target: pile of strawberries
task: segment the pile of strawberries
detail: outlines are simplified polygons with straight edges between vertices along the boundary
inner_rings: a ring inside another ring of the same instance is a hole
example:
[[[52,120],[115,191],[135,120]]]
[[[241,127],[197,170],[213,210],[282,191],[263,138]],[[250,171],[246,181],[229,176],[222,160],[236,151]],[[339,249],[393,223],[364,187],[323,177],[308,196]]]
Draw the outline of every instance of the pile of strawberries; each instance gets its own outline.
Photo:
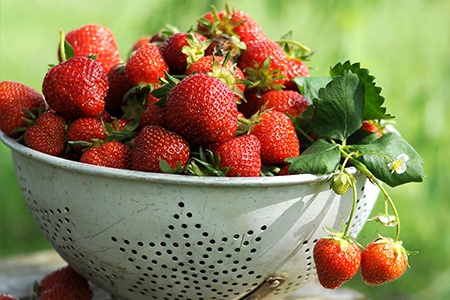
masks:
[[[260,176],[265,166],[277,173],[286,166],[285,158],[300,156],[300,143],[293,121],[307,109],[310,103],[299,91],[292,79],[297,76],[309,76],[308,68],[303,61],[309,49],[285,40],[277,42],[268,38],[260,26],[244,12],[227,8],[221,11],[213,10],[200,17],[195,29],[189,32],[163,30],[151,36],[140,38],[132,47],[126,59],[122,61],[114,35],[110,29],[100,25],[90,24],[61,35],[59,47],[59,63],[50,67],[42,83],[42,94],[21,83],[6,81],[0,83],[0,130],[10,137],[19,138],[27,146],[44,153],[90,164],[115,168],[154,172],[182,173],[191,175]]]
[[[138,39],[123,61],[114,36],[110,29],[100,25],[90,24],[61,35],[59,46],[59,63],[50,67],[42,82],[42,94],[21,83],[8,81],[0,82],[0,130],[5,134],[40,152],[89,164],[113,168],[204,176],[230,176],[251,177],[265,175],[287,175],[289,166],[286,160],[299,156],[307,146],[299,144],[304,134],[310,142],[316,138],[313,132],[297,127],[309,120],[304,116],[311,104],[311,100],[302,95],[294,79],[309,76],[309,69],[303,62],[311,53],[309,49],[297,42],[286,39],[276,41],[269,39],[258,24],[244,12],[226,7],[221,11],[212,10],[199,18],[193,30],[184,32],[171,28]],[[363,278],[368,284],[377,285],[395,279],[405,271],[407,264],[407,253],[399,241],[385,238],[377,239],[364,249],[348,236],[332,232],[329,237],[321,239],[315,244],[314,257],[320,282],[325,288],[336,288],[354,276],[360,268]],[[365,119],[359,129],[380,134],[378,127]]]

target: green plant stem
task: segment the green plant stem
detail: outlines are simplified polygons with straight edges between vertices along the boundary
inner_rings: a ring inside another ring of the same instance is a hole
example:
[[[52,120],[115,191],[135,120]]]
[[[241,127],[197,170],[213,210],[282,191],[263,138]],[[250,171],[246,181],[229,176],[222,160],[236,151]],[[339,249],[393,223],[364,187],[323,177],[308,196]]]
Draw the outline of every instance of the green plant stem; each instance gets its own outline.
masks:
[[[63,61],[64,63],[67,59],[65,51],[65,34],[63,30],[61,30],[60,33],[60,43],[59,47],[60,47],[59,51],[60,53],[62,63]]]
[[[284,39],[280,39],[280,40],[275,41],[279,44],[285,43],[297,46],[298,47],[304,51],[307,52],[311,52],[311,49],[310,49],[306,46],[297,41]]]
[[[351,177],[351,185],[353,193],[353,201],[351,211],[347,222],[343,233],[344,236],[347,236],[350,228],[350,224],[353,219],[356,210],[357,204],[357,194],[356,185],[354,181],[353,177]],[[350,174],[349,176],[351,176]]]
[[[395,216],[397,221],[396,230],[396,234],[394,240],[398,242],[400,235],[400,220],[398,212],[393,201],[385,189],[380,182],[365,165],[358,160],[352,157],[347,160],[360,171],[372,182],[378,187],[384,196],[385,199],[389,204]],[[345,158],[352,154],[345,151],[344,147],[339,147],[342,155]]]

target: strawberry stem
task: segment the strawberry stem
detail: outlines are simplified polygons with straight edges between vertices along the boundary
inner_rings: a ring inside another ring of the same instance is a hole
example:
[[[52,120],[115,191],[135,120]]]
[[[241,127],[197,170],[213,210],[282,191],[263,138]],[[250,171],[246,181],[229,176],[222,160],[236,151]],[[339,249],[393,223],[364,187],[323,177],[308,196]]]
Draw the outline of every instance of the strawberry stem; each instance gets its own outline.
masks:
[[[364,164],[358,160],[350,156],[354,154],[354,152],[348,154],[343,147],[339,147],[342,155],[345,158],[349,157],[348,160],[351,164],[364,174],[365,174],[368,179],[376,185],[382,193],[387,203],[391,208],[393,212],[397,222],[396,227],[396,234],[394,240],[398,242],[400,235],[400,220],[398,212],[394,203],[392,199],[389,195],[385,188],[384,188],[380,182]]]
[[[357,205],[357,192],[355,182],[353,176],[350,176],[351,180],[351,184],[353,195],[353,201],[351,211],[347,222],[345,227],[343,235],[346,236],[348,235],[348,232],[350,228],[350,225],[355,213]],[[346,172],[345,170],[344,168],[344,172]]]
[[[65,34],[63,30],[61,30],[60,33],[60,41],[59,50],[62,63],[63,61],[64,63],[67,59],[65,49]]]

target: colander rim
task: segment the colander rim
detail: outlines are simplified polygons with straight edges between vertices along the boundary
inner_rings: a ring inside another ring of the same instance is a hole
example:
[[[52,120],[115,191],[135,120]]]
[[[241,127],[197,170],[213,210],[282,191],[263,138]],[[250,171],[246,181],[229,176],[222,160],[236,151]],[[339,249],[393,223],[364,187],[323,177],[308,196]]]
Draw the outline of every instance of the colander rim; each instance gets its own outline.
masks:
[[[192,185],[211,185],[235,187],[244,187],[257,186],[261,187],[286,185],[307,184],[324,182],[330,179],[332,174],[321,175],[307,174],[297,174],[281,176],[243,177],[210,177],[191,176],[178,174],[169,174],[148,172],[131,170],[115,169],[106,167],[91,165],[63,158],[57,157],[40,152],[30,148],[16,141],[12,138],[0,131],[0,138],[6,146],[10,148],[13,156],[16,154],[27,157],[56,168],[59,168],[82,174],[88,174],[96,176],[120,178],[129,180],[155,182],[161,182]],[[351,167],[346,169],[352,174],[358,173],[355,168]]]

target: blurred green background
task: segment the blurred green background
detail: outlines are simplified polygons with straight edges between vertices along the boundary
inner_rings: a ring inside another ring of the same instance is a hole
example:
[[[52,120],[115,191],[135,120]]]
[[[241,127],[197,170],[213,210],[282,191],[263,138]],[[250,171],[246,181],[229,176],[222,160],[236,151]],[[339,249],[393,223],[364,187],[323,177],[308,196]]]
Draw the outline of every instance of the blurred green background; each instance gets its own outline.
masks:
[[[402,219],[402,239],[407,249],[420,251],[418,255],[409,257],[411,268],[397,281],[378,287],[370,287],[364,284],[359,275],[346,284],[373,299],[450,299],[450,287],[448,283],[450,276],[450,235],[446,232],[450,226],[450,202],[448,198],[450,159],[449,152],[450,132],[447,128],[450,106],[448,102],[450,93],[450,2],[446,0],[391,0],[345,1],[331,0],[297,1],[230,0],[228,5],[246,12],[259,22],[270,38],[277,39],[292,29],[294,38],[316,51],[310,63],[312,76],[326,76],[330,67],[345,60],[358,61],[372,72],[382,90],[388,112],[395,115],[399,130],[424,158],[427,177],[423,184],[409,184],[388,190],[396,203]],[[40,91],[42,79],[49,63],[55,63],[59,30],[69,31],[89,23],[98,23],[109,27],[115,33],[123,58],[137,38],[155,32],[167,23],[187,31],[203,13],[209,10],[211,3],[221,10],[226,1],[188,1],[184,0],[156,1],[151,0],[141,1],[99,0],[94,2],[77,0],[67,1],[45,0],[34,1],[20,0],[0,0],[0,80],[12,80],[24,83]],[[24,203],[12,168],[9,150],[0,143],[0,257],[26,253],[50,247],[35,225]],[[364,229],[368,237],[361,240],[362,245],[368,242],[380,228],[371,224]],[[381,200],[375,209],[381,209]]]

